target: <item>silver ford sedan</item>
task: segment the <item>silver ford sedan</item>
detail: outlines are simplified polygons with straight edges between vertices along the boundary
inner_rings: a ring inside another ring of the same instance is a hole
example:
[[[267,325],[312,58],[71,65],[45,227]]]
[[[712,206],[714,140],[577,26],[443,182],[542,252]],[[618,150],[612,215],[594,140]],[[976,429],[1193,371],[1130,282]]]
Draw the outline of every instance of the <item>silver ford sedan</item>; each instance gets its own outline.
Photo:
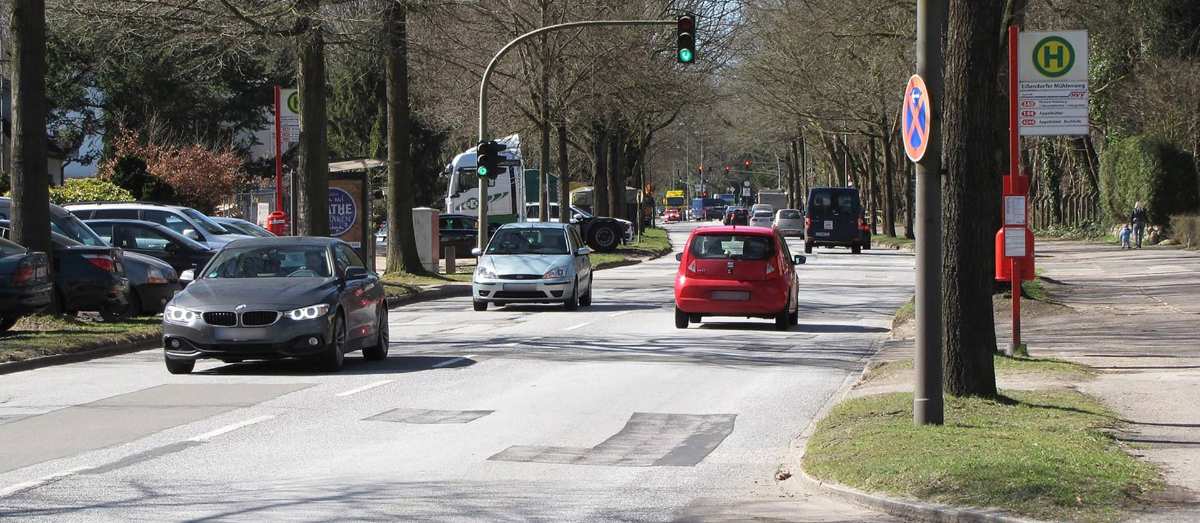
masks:
[[[585,244],[576,228],[570,224],[527,222],[506,224],[499,228],[490,241],[485,252],[472,251],[479,258],[473,281],[473,304],[476,311],[485,311],[489,303],[501,306],[511,303],[562,303],[565,309],[574,310],[581,306],[590,306],[592,297],[592,270],[589,255],[592,251]]]

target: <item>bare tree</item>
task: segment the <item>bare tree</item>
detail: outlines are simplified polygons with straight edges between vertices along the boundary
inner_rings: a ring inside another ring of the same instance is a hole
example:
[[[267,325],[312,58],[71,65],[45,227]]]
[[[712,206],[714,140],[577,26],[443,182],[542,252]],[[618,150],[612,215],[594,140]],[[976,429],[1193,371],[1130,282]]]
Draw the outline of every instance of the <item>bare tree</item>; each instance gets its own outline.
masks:
[[[46,93],[46,14],[44,0],[11,0],[12,63],[12,131],[13,141],[12,164],[12,240],[33,250],[52,253],[49,208],[49,175],[47,170]]]

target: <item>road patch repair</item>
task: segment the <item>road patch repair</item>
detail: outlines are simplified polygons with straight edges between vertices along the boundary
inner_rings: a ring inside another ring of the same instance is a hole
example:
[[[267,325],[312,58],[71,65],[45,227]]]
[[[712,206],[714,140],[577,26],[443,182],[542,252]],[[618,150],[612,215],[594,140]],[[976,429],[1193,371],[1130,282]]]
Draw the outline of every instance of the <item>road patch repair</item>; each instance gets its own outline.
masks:
[[[397,408],[366,418],[364,420],[391,422],[410,424],[466,424],[493,413],[493,410],[468,410],[464,411],[450,410],[436,410],[401,408]]]
[[[665,466],[693,466],[699,463],[721,444],[733,430],[736,414],[719,414],[701,415],[654,413],[634,413],[620,431],[595,447],[513,446],[487,459],[495,461],[638,467]]]

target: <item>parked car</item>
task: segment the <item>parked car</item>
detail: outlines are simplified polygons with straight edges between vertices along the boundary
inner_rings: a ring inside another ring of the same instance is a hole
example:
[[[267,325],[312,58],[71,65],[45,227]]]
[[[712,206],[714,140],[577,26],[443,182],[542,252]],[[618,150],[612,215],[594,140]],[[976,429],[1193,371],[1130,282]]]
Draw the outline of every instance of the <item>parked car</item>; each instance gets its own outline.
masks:
[[[773,223],[773,227],[779,231],[784,237],[793,236],[804,237],[804,220],[801,211],[794,209],[782,209],[776,212]]]
[[[750,211],[751,215],[755,215],[759,212],[765,211],[773,214],[775,210],[773,205],[764,203],[759,203],[751,206]]]
[[[208,247],[182,235],[167,227],[156,223],[133,220],[88,220],[84,222],[103,239],[111,245],[122,249],[126,252],[134,252],[160,259],[168,263],[179,274],[186,270],[202,268],[216,252]]]
[[[734,207],[727,210],[723,222],[723,224],[727,226],[736,225],[749,225],[749,213],[745,208],[739,207]]]
[[[243,219],[230,217],[212,217],[212,220],[231,232],[238,234],[255,237],[275,237],[276,235],[268,230],[252,222]]]
[[[719,220],[723,219],[724,214],[724,210],[720,207],[712,206],[714,207],[705,207],[705,220]]]
[[[618,218],[604,217],[598,217],[576,206],[570,206],[571,216],[571,223],[579,226],[581,236],[593,250],[604,252],[610,252],[616,250],[622,242],[633,242],[634,227],[632,222]],[[539,203],[527,203],[526,208],[526,222],[537,222]],[[551,222],[558,222],[559,211],[557,203],[549,203],[548,212]]]
[[[443,251],[448,247],[454,247],[456,257],[463,258],[471,256],[471,252],[478,244],[478,220],[472,216],[460,214],[439,215],[439,242]]]
[[[592,251],[585,244],[577,229],[569,224],[526,222],[502,225],[489,243],[485,252],[475,254],[480,255],[473,279],[473,303],[475,311],[485,311],[490,303],[501,307],[510,302],[539,303],[561,302],[566,310],[574,310],[581,306],[590,306],[592,299],[592,268],[589,255]]]
[[[679,210],[673,208],[667,210],[664,214],[663,218],[665,223],[681,222],[681,216]]]
[[[693,229],[682,252],[677,255],[679,263],[674,289],[675,303],[675,327],[687,328],[690,323],[699,323],[707,316],[727,316],[773,318],[778,329],[785,330],[798,322],[798,281],[794,266],[805,263],[805,257],[791,254],[784,239],[774,230],[762,228],[741,228],[725,226]]]
[[[54,293],[52,305],[59,312],[96,311],[106,320],[116,320],[124,318],[128,314],[129,284],[120,250],[111,247],[73,214],[54,204],[49,205],[52,236],[55,252],[51,259],[54,284]],[[11,203],[10,198],[0,198],[0,237],[9,238]],[[54,241],[55,237],[67,240]]]
[[[52,300],[53,284],[49,276],[49,260],[45,253],[32,251],[19,244],[0,238],[0,333],[8,331],[23,316],[41,311],[50,305]]]
[[[207,216],[192,208],[143,202],[98,202],[66,205],[67,209],[84,220],[115,219],[140,220],[162,224],[185,236],[216,250],[231,241],[251,237],[230,232]]]
[[[389,350],[388,313],[383,287],[377,275],[369,270],[352,247],[338,239],[321,237],[246,238],[229,243],[168,305],[163,316],[164,365],[171,374],[190,373],[198,359],[213,358],[228,362],[314,356],[322,371],[337,371],[342,367],[345,353],[361,350],[368,360],[386,359]]]
[[[810,190],[805,221],[805,253],[811,253],[814,246],[836,246],[849,247],[854,254],[859,254],[863,248],[870,249],[870,230],[865,220],[858,189],[850,188],[817,187]]]
[[[749,223],[750,226],[771,228],[773,225],[773,212],[766,210],[754,211]]]

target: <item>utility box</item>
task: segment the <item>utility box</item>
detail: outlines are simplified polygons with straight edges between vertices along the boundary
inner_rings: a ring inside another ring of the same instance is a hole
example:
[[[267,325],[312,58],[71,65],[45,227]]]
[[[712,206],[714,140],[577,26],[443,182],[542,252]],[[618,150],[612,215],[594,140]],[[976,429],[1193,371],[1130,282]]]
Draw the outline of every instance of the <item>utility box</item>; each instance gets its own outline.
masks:
[[[436,209],[425,207],[413,208],[413,226],[416,244],[422,265],[427,272],[438,273],[440,266],[440,256],[441,248],[440,244],[439,213]]]

